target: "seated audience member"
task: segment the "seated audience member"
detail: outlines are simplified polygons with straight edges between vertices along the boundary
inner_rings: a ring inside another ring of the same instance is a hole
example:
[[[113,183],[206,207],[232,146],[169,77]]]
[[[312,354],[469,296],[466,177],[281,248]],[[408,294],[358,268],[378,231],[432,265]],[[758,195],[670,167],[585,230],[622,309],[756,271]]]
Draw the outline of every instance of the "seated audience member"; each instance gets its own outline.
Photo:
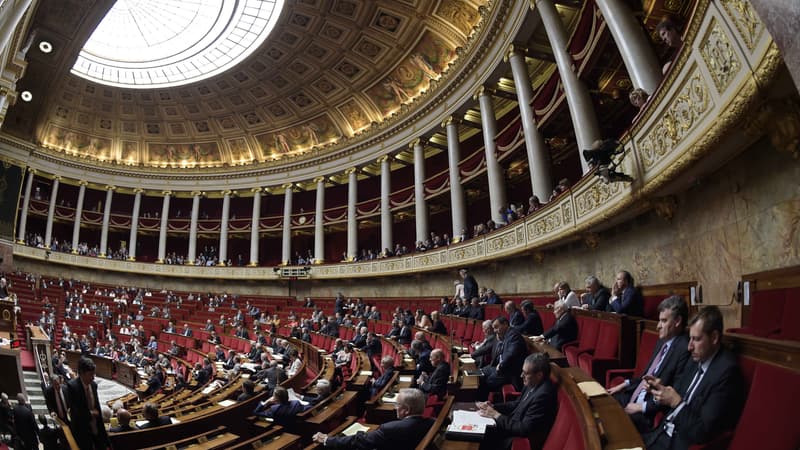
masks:
[[[559,301],[564,302],[569,308],[576,307],[580,307],[581,305],[580,301],[576,293],[572,291],[569,285],[566,281],[560,281],[558,285],[557,293]]]
[[[608,303],[611,295],[609,290],[600,283],[599,279],[595,276],[590,276],[586,278],[585,283],[586,292],[581,295],[581,307],[584,309],[599,311],[606,311],[608,308]]]
[[[288,362],[286,368],[286,375],[290,378],[296,374],[300,369],[302,365],[302,361],[297,350],[293,348],[288,352]]]
[[[508,316],[509,324],[513,327],[520,326],[524,322],[524,318],[521,312],[517,308],[513,301],[507,301],[504,305],[504,309]]]
[[[485,400],[490,392],[498,391],[504,384],[513,384],[516,388],[521,389],[520,375],[524,359],[528,355],[527,345],[522,336],[511,328],[507,319],[501,316],[495,319],[492,325],[497,336],[498,342],[494,347],[492,362],[490,366],[481,369],[483,375],[480,379],[478,399]]]
[[[405,450],[415,448],[423,439],[436,420],[422,416],[426,402],[426,395],[418,389],[401,389],[397,397],[396,412],[398,420],[385,423],[379,426],[376,430],[365,433],[357,433],[351,436],[331,436],[321,433],[313,434],[313,441],[320,444],[325,448],[342,449],[370,449],[393,450]]]
[[[440,320],[438,311],[433,311],[430,315],[431,323],[432,321],[429,331],[433,332],[438,334],[447,335],[447,331],[444,323]]]
[[[242,382],[242,393],[235,399],[239,402],[245,401],[253,397],[254,393],[255,383],[249,379]]]
[[[309,393],[302,396],[302,401],[309,403],[304,406],[304,410],[310,409],[318,404],[322,401],[330,396],[332,391],[332,386],[329,380],[325,379],[319,379],[316,383],[316,393]]]
[[[199,362],[197,362],[194,367],[193,373],[193,377],[197,382],[198,386],[201,386],[205,384],[209,381],[211,374],[204,369],[203,365]]]
[[[482,341],[473,344],[473,350],[470,355],[471,358],[475,360],[475,363],[478,368],[482,368],[490,364],[493,354],[494,346],[497,341],[496,335],[492,326],[492,320],[486,320],[482,322],[482,330],[484,334],[484,338]]]
[[[278,364],[277,360],[273,360],[268,363],[268,367],[255,375],[256,380],[260,381],[266,385],[271,390],[287,379],[286,373]]]
[[[359,329],[357,334],[353,338],[350,343],[353,347],[357,349],[362,349],[366,344],[367,339],[368,327],[364,326]]]
[[[484,437],[480,449],[494,449],[499,448],[510,449],[514,437],[529,437],[531,448],[541,448],[545,441],[555,420],[558,407],[557,387],[553,384],[550,378],[550,362],[546,353],[534,353],[526,357],[522,369],[522,374],[524,385],[521,395],[515,400],[495,405],[485,402],[478,402],[479,413],[483,416],[495,419],[496,426],[487,428],[487,433]]]
[[[430,360],[431,349],[424,346],[423,341],[415,339],[411,344],[408,354],[416,361],[415,367],[414,380],[418,379],[423,372],[432,373],[434,369]]]
[[[376,356],[381,355],[382,351],[382,346],[380,340],[374,332],[369,332],[367,335],[367,340],[365,345],[362,350],[366,353],[369,358]]]
[[[477,297],[473,297],[470,301],[470,305],[468,309],[467,318],[483,321],[484,319],[484,310],[480,303],[480,299]]]
[[[658,450],[667,449],[686,449],[694,445],[705,443],[736,426],[744,404],[746,392],[744,381],[735,355],[723,347],[723,318],[718,306],[705,306],[689,321],[689,339],[688,350],[691,354],[692,362],[687,363],[684,373],[673,386],[664,385],[657,379],[648,380],[653,399],[664,408],[665,415],[658,428],[643,435],[643,439],[648,449]]]
[[[688,342],[688,337],[685,332],[688,319],[688,309],[682,297],[678,296],[671,296],[660,303],[658,308],[659,316],[657,327],[659,339],[644,374],[636,378],[629,379],[622,383],[607,390],[621,403],[641,433],[652,430],[653,420],[659,408],[649,391],[648,377],[658,378],[664,386],[673,386],[676,380],[680,379],[690,355],[687,350]]]
[[[436,394],[440,400],[447,394],[447,386],[450,374],[450,364],[444,360],[444,354],[442,350],[437,348],[431,351],[430,358],[431,363],[434,368],[433,373],[423,372],[417,381],[420,390],[428,394]]]
[[[626,271],[620,271],[616,276],[614,285],[609,303],[609,311],[622,314],[641,317],[643,314],[644,301],[640,292],[635,288],[633,279],[630,273]]]
[[[656,32],[663,43],[667,45],[672,50],[672,54],[669,61],[665,63],[662,69],[662,73],[666,73],[669,69],[677,49],[681,47],[683,43],[681,35],[675,22],[668,18],[664,18],[656,27]]]
[[[284,427],[292,424],[295,420],[296,414],[303,412],[303,406],[299,400],[289,400],[288,392],[284,387],[278,386],[274,389],[272,398],[259,403],[253,414],[268,418],[272,418],[275,423]]]
[[[125,409],[121,409],[117,411],[117,417],[118,425],[109,429],[109,432],[120,432],[131,431],[135,428],[130,427],[131,413]]]
[[[381,360],[381,376],[376,379],[372,384],[370,388],[370,396],[373,397],[375,396],[377,392],[384,388],[391,379],[394,373],[394,359],[390,356],[386,355]]]
[[[159,408],[157,404],[148,401],[143,408],[143,416],[148,421],[137,426],[140,429],[144,429],[157,427],[171,424],[171,419],[167,416],[159,416]]]
[[[540,341],[547,340],[548,343],[561,351],[564,344],[571,342],[576,340],[578,335],[578,326],[577,322],[570,312],[565,303],[557,302],[554,308],[554,313],[556,320],[553,326],[547,331],[543,335],[535,337],[534,340]]]
[[[533,304],[530,300],[524,300],[521,305],[525,318],[524,322],[520,325],[512,328],[519,333],[526,336],[536,336],[543,333],[543,325],[540,317]]]

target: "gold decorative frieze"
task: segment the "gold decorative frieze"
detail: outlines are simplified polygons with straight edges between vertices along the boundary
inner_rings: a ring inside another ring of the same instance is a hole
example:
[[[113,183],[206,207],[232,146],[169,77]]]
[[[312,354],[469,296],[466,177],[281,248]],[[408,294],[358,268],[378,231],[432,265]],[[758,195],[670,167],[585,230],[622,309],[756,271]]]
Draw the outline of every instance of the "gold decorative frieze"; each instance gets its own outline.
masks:
[[[484,255],[484,239],[475,239],[477,240],[467,241],[466,244],[458,246],[449,249],[449,259],[451,262],[455,262],[479,257]]]
[[[719,2],[727,13],[734,25],[739,35],[740,41],[744,43],[748,50],[753,51],[756,45],[759,41],[765,29],[763,24],[749,1],[745,0],[721,0]]]
[[[567,226],[573,224],[572,203],[571,199],[567,199],[543,217],[533,221],[527,225],[528,235],[532,240],[554,232]]]
[[[587,189],[575,195],[574,198],[577,218],[579,219],[599,208],[601,208],[613,197],[622,191],[623,183],[612,183],[606,184],[599,178],[595,178],[596,181]]]
[[[414,265],[418,267],[435,266],[433,265],[445,264],[444,252],[431,252],[429,253],[425,253],[419,256],[414,256]]]
[[[712,19],[706,34],[701,42],[699,49],[706,66],[713,80],[718,93],[722,93],[729,85],[731,81],[740,71],[742,66],[727,34],[723,28],[716,19]]]
[[[692,74],[673,98],[671,102],[638,145],[638,149],[645,171],[649,171],[663,159],[667,154],[678,146],[694,128],[696,124],[708,114],[714,104],[708,89],[696,65],[687,71]]]
[[[517,246],[519,242],[515,228],[502,233],[488,237],[487,236],[486,243],[487,254],[497,253]]]

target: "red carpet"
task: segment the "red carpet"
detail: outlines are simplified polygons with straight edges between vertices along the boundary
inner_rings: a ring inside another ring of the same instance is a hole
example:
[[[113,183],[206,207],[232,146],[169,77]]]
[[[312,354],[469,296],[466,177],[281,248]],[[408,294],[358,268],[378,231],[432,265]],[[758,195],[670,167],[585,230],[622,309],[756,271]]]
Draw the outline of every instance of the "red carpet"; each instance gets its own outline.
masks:
[[[21,365],[23,370],[36,370],[35,361],[32,352],[25,350],[21,351],[20,359]]]

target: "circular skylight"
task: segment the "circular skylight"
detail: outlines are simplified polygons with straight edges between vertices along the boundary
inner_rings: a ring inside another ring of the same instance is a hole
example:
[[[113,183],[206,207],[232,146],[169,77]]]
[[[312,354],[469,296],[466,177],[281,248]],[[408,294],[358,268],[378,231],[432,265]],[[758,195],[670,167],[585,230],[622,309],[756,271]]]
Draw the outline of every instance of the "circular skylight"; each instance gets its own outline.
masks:
[[[242,61],[260,46],[276,24],[285,0],[118,0],[86,43],[72,69],[72,73],[97,83],[128,88],[150,88],[182,85],[201,80],[223,72]]]

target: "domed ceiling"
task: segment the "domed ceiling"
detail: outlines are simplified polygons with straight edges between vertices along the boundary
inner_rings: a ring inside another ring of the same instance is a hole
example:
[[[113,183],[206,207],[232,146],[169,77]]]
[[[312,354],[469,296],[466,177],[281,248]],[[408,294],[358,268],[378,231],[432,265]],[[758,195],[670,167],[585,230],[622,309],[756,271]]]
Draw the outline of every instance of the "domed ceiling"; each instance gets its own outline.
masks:
[[[249,58],[218,76],[183,86],[151,89],[129,89],[99,84],[69,73],[82,45],[73,45],[73,55],[60,62],[60,72],[41,104],[32,128],[33,138],[44,147],[60,154],[96,162],[128,165],[140,169],[271,165],[288,159],[322,154],[356,143],[373,129],[391,124],[402,112],[412,111],[420,98],[432,94],[453,69],[466,62],[458,57],[477,42],[472,37],[480,27],[489,0],[385,0],[365,1],[343,0],[292,0],[286,2],[270,36]],[[48,12],[47,0],[37,13],[40,24],[59,24],[58,8]],[[77,28],[90,26],[75,17]],[[97,25],[91,23],[91,30],[82,30],[87,37]]]

